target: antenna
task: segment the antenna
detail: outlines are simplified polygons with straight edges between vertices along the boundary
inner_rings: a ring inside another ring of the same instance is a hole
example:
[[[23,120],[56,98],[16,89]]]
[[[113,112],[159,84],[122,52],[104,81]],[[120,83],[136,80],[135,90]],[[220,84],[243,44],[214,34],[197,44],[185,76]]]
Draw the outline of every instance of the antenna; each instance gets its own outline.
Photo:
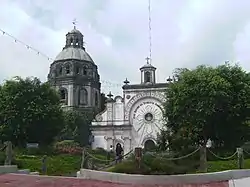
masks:
[[[152,58],[152,42],[151,29],[152,31],[151,26],[151,0],[148,0],[148,27],[149,31],[148,29],[149,39],[149,62],[148,60],[149,64],[151,64]]]

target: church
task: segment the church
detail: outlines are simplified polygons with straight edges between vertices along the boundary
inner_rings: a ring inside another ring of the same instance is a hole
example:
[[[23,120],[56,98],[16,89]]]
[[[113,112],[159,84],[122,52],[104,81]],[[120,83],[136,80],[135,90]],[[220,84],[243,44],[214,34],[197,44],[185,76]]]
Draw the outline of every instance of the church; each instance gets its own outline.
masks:
[[[136,84],[132,84],[126,79],[123,86],[123,95],[114,97],[111,92],[107,95],[106,108],[104,111],[100,111],[101,89],[100,77],[98,72],[98,68],[86,50],[83,39],[83,34],[75,28],[66,34],[66,42],[61,52],[59,53],[50,67],[50,71],[48,75],[48,81],[60,94],[62,105],[66,110],[72,109],[82,111],[93,111],[97,114],[91,125],[92,136],[91,141],[93,149],[98,148],[110,149],[111,145],[114,149],[118,143],[122,145],[125,154],[137,147],[141,147],[152,146],[156,144],[157,134],[163,126],[163,104],[165,101],[165,92],[168,83],[157,83],[156,78],[156,68],[150,62],[148,57],[146,64],[140,68],[140,72],[141,82]]]
[[[112,144],[114,148],[119,142],[122,146],[125,154],[137,147],[142,147],[151,146],[156,144],[157,135],[163,126],[164,121],[163,118],[163,104],[166,100],[164,95],[167,87],[167,83],[156,83],[156,68],[148,62],[140,68],[141,76],[141,82],[137,84],[129,84],[129,81],[126,79],[122,88],[123,90],[123,96],[115,96],[114,99],[111,92],[107,95],[108,97],[105,110],[98,114],[92,124],[92,131],[93,137],[92,148],[96,148],[101,147],[108,150]]]

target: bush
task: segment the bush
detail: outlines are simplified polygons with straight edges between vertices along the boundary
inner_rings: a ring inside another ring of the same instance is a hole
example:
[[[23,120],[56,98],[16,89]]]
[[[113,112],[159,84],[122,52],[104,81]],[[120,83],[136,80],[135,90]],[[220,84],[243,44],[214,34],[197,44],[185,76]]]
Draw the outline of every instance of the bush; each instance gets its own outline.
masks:
[[[120,173],[133,174],[143,174],[145,175],[150,174],[150,168],[146,166],[146,165],[142,163],[140,168],[138,169],[135,163],[136,162],[129,160],[131,161],[125,161],[114,166],[108,169],[107,171],[112,172]]]
[[[76,155],[81,155],[82,153],[82,148],[81,148],[79,143],[75,142],[72,140],[65,140],[55,143],[54,148],[57,153],[71,154]]]
[[[56,153],[55,149],[51,146],[47,146],[49,147],[40,147],[36,148],[32,147],[23,149],[22,147],[22,149],[18,148],[16,148],[13,150],[19,154],[28,155],[41,155],[39,156],[46,155],[55,155]]]
[[[92,150],[88,149],[90,150],[87,150],[93,154],[106,156],[108,153],[105,149],[101,148],[97,148]]]
[[[161,175],[167,174],[171,175],[176,174],[183,174],[187,173],[194,172],[198,169],[199,163],[199,159],[197,159],[197,155],[194,155],[186,159],[179,160],[173,161],[168,160],[168,158],[176,157],[180,157],[177,155],[171,155],[167,154],[160,157],[159,154],[153,155],[150,153],[145,153],[142,158],[141,165],[143,166],[141,171],[136,168],[135,160],[134,156],[131,156],[128,160],[116,165],[111,168],[108,169],[108,171],[122,173],[144,174],[148,174]]]

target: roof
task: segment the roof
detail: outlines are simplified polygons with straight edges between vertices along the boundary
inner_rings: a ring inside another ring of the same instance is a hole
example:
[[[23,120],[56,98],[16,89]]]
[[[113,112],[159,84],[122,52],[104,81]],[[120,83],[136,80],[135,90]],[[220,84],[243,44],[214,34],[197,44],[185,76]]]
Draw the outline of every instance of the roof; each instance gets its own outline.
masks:
[[[143,185],[139,184],[135,185],[136,184],[122,184],[110,182],[91,180],[80,179],[71,177],[59,177],[39,176],[32,175],[16,174],[6,174],[4,175],[0,175],[0,186],[3,187],[74,187],[125,187],[145,187],[143,186],[151,187],[155,186],[156,187],[156,185]],[[166,185],[166,187],[169,187],[169,185]],[[162,186],[164,187],[164,185],[160,185]]]
[[[82,61],[87,61],[92,62],[94,63],[92,59],[88,53],[82,48],[78,47],[78,48],[72,46],[70,47],[65,48],[56,56],[55,61],[64,60],[69,60],[74,59]]]
[[[140,68],[140,70],[145,69],[151,69],[156,70],[156,68],[152,65],[148,63],[146,64]]]
[[[145,89],[160,88],[164,88],[168,89],[167,88],[169,84],[170,83],[158,83],[154,84],[131,84],[123,85],[123,87],[121,87],[125,90],[130,89]]]
[[[83,35],[82,34],[79,30],[78,30],[75,28],[68,33],[73,33],[71,34],[76,33]]]

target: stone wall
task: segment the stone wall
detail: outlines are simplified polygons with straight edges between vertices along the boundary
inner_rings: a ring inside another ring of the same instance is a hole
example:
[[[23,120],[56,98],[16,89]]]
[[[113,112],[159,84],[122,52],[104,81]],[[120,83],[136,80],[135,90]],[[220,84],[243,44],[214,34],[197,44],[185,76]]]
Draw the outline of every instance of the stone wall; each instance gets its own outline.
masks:
[[[18,169],[16,165],[8,165],[4,166],[0,166],[0,174],[11,173],[15,173],[19,170]]]
[[[207,185],[207,187],[249,187],[250,183],[250,170],[237,170],[218,172],[213,173],[197,174],[175,175],[139,175],[123,174],[106,172],[90,170],[82,169],[77,173],[77,177],[86,179],[106,181],[117,183],[141,184],[162,185],[166,185],[183,187],[188,186],[190,187]]]

